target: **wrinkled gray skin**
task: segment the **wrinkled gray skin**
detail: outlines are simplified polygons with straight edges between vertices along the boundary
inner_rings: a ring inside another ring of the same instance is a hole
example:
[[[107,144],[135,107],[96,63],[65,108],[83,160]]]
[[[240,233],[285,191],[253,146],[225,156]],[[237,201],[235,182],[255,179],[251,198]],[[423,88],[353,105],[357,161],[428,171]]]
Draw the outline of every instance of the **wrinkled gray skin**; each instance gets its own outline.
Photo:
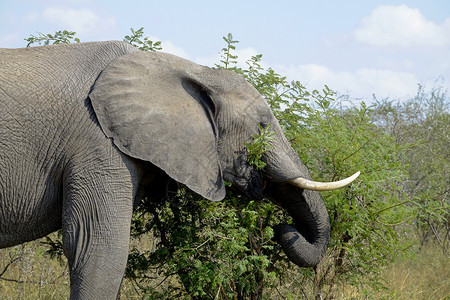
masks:
[[[252,86],[241,77],[229,71],[211,69],[174,56],[162,53],[142,52],[123,42],[106,42],[39,47],[13,50],[0,49],[0,248],[8,247],[36,239],[62,228],[64,252],[70,263],[71,299],[112,299],[117,297],[127,259],[130,225],[133,208],[145,189],[156,178],[168,176],[208,199],[218,201],[226,195],[223,180],[230,181],[244,193],[256,199],[267,196],[284,207],[294,218],[296,226],[280,225],[275,228],[277,238],[292,261],[301,266],[315,266],[323,255],[329,240],[329,224],[327,212],[318,193],[299,189],[287,184],[286,180],[298,177],[310,178],[308,172],[287,141],[267,104]],[[274,146],[264,158],[268,165],[264,177],[247,164],[243,145],[258,133],[258,124],[267,125],[276,132]]]

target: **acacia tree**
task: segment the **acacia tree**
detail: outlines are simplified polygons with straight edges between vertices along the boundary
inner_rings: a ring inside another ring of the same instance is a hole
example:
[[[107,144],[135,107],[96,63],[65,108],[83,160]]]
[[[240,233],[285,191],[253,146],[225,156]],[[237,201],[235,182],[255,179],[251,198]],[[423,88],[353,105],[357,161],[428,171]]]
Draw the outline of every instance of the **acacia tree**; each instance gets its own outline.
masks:
[[[450,227],[449,185],[448,187],[450,165],[449,161],[450,153],[449,145],[450,141],[450,99],[443,87],[436,87],[428,91],[420,84],[416,96],[406,101],[396,101],[385,99],[379,101],[373,114],[378,127],[395,139],[397,143],[404,145],[409,144],[413,145],[399,158],[409,166],[408,170],[408,179],[402,182],[403,187],[411,205],[416,211],[414,215],[416,228],[421,238],[421,247],[428,238],[432,237],[442,248],[444,252],[448,250]]]

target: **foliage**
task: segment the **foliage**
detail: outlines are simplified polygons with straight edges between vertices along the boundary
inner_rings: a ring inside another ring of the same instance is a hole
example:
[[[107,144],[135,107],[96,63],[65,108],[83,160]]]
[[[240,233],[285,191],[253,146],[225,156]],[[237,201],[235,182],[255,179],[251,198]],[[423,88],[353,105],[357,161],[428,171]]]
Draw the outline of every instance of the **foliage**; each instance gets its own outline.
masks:
[[[161,45],[161,41],[155,41],[157,42],[151,41],[149,37],[144,37],[144,27],[141,27],[141,28],[135,31],[132,27],[130,29],[132,33],[131,35],[126,35],[123,40],[127,42],[141,50],[146,51],[158,51],[162,49]]]
[[[62,30],[55,32],[55,34],[44,34],[40,32],[37,32],[37,35],[29,35],[31,36],[27,38],[24,40],[28,42],[27,47],[29,47],[34,44],[42,45],[47,46],[45,45],[56,44],[68,44],[72,42],[79,43],[80,43],[80,39],[75,37],[76,33],[76,32],[65,30]]]
[[[236,44],[240,42],[233,40],[233,36],[230,32],[226,37],[223,37],[223,40],[226,42],[227,46],[221,49],[221,58],[220,62],[224,65],[216,64],[216,67],[226,69],[236,69],[235,67],[231,67],[231,65],[233,65],[237,64],[237,55],[234,55],[233,52],[236,48],[237,47],[233,44]]]
[[[63,254],[62,234],[62,230],[58,230],[56,233],[57,237],[53,239],[51,235],[49,235],[44,238],[46,240],[40,243],[47,246],[47,250],[44,252],[51,258],[56,259],[62,264],[66,262],[63,258],[64,252]]]
[[[270,142],[274,139],[273,136],[276,132],[270,131],[270,124],[264,127],[262,125],[258,124],[260,132],[258,135],[252,135],[253,141],[250,143],[246,143],[245,146],[249,154],[248,159],[248,164],[255,166],[257,170],[263,170],[266,164],[262,159],[264,155],[272,146]]]
[[[267,201],[257,202],[241,197],[236,197],[230,194],[225,201],[216,203],[203,199],[183,188],[168,189],[170,196],[163,201],[149,198],[142,203],[138,211],[142,214],[139,219],[147,219],[146,226],[134,226],[134,235],[142,234],[137,228],[146,231],[151,230],[159,243],[154,251],[141,252],[136,248],[132,249],[126,275],[133,280],[137,286],[143,287],[147,294],[155,298],[165,298],[181,297],[187,293],[194,299],[214,298],[219,297],[223,299],[240,298],[252,298],[263,295],[263,288],[275,284],[277,270],[273,264],[280,259],[278,246],[272,242],[273,232],[269,226],[284,216],[273,204]],[[169,287],[169,291],[160,291],[154,286],[148,274],[157,270],[163,281],[176,275],[180,283]]]
[[[339,110],[332,107],[334,100],[330,97],[316,101],[318,109],[304,120],[303,130],[299,125],[299,135],[292,143],[298,150],[302,159],[319,180],[336,180],[359,169],[363,175],[361,181],[347,188],[322,194],[330,216],[331,228],[331,241],[327,259],[323,261],[316,275],[317,289],[328,287],[328,298],[332,298],[337,281],[345,281],[357,285],[364,281],[374,288],[381,286],[380,278],[376,276],[384,265],[390,262],[396,253],[402,253],[404,247],[400,242],[395,226],[406,221],[410,211],[398,185],[405,178],[404,167],[397,155],[405,150],[395,143],[391,137],[379,131],[370,119],[371,110],[362,103],[361,107]]]

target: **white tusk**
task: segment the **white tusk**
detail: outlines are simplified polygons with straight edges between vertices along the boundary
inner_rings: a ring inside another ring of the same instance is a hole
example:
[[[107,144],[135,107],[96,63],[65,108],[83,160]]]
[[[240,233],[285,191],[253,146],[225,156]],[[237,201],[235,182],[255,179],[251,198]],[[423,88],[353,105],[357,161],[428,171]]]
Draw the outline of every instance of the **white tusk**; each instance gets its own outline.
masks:
[[[342,180],[333,182],[317,182],[305,179],[300,177],[295,179],[289,180],[289,183],[297,187],[304,189],[316,191],[328,191],[338,189],[343,187],[349,184],[355,180],[360,174],[359,170],[358,172],[357,172],[351,176]]]

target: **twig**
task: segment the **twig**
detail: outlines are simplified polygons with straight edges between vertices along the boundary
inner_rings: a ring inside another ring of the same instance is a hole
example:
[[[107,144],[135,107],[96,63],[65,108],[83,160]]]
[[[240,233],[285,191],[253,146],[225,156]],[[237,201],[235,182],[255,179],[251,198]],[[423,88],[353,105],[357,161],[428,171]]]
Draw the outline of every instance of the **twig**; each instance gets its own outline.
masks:
[[[13,263],[21,258],[21,256],[16,256],[18,257],[13,258],[4,268],[2,272],[0,274],[0,279],[6,280],[7,279],[1,277],[4,275],[4,274]]]

